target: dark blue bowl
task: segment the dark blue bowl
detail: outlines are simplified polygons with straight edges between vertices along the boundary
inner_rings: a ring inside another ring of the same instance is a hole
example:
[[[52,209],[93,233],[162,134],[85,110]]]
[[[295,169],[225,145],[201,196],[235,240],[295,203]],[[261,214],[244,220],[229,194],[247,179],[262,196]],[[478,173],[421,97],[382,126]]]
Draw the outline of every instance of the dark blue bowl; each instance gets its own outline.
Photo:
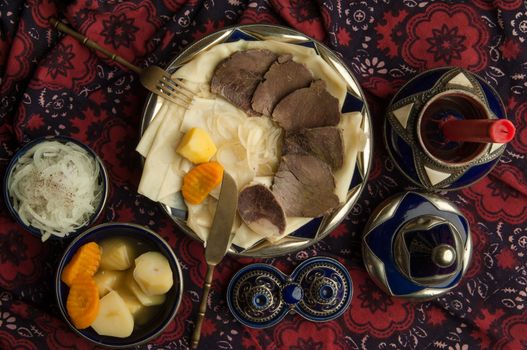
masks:
[[[153,231],[139,225],[124,223],[106,223],[91,228],[78,236],[67,248],[58,266],[55,281],[56,298],[61,313],[72,330],[84,338],[98,345],[114,348],[127,348],[146,343],[161,334],[164,329],[168,326],[175,316],[182,298],[183,284],[182,272],[178,261],[172,249],[164,239]],[[173,275],[174,284],[167,293],[165,302],[160,309],[158,315],[145,325],[135,329],[129,337],[121,338],[99,335],[90,327],[80,330],[74,327],[66,311],[66,303],[69,287],[61,281],[60,277],[64,268],[71,259],[76,251],[84,244],[91,242],[97,242],[110,237],[129,237],[149,244],[168,259]]]
[[[3,182],[3,195],[7,208],[16,221],[29,232],[38,238],[42,238],[42,232],[38,229],[23,222],[13,205],[12,199],[9,194],[8,185],[8,181],[16,164],[18,163],[19,159],[37,144],[48,141],[57,141],[63,143],[72,142],[84,149],[96,160],[100,167],[99,181],[103,187],[101,199],[89,220],[84,226],[66,235],[64,238],[71,238],[83,231],[95,222],[102,212],[105,206],[108,194],[109,181],[107,172],[102,161],[98,156],[91,148],[77,140],[69,137],[61,136],[46,136],[34,140],[26,144],[15,153],[7,167]],[[61,239],[63,238],[52,235],[48,239]]]

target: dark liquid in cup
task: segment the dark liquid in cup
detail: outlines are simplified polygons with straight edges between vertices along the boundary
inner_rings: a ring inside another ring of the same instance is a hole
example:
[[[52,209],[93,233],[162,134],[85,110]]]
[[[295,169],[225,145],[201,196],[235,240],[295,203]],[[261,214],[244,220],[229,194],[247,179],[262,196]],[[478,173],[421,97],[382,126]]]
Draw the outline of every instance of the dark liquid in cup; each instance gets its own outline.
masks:
[[[483,150],[486,144],[470,142],[456,142],[445,139],[441,130],[441,124],[450,118],[463,119],[487,119],[487,114],[485,108],[480,102],[469,96],[456,93],[451,94],[439,97],[430,103],[422,113],[420,128],[421,139],[427,151],[434,157],[446,163],[464,163],[476,158]]]

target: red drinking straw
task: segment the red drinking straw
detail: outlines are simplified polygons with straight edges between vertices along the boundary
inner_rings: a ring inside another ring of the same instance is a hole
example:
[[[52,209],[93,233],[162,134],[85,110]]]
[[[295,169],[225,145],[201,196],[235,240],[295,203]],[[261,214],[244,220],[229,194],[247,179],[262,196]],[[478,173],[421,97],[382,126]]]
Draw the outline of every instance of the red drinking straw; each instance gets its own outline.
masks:
[[[511,141],[515,134],[515,126],[509,120],[503,119],[473,119],[461,120],[450,118],[442,124],[442,131],[445,138],[451,141],[464,142],[491,143],[506,143]]]

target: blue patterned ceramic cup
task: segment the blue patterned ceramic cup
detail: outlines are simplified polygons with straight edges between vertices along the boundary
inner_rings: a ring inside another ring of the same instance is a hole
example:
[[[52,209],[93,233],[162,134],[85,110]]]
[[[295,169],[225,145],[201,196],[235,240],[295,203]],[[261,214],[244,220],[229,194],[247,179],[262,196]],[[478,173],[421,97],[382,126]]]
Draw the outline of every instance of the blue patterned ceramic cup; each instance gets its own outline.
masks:
[[[489,120],[506,119],[505,108],[497,92],[483,79],[460,68],[439,68],[422,73],[411,80],[396,93],[388,108],[384,128],[385,143],[389,154],[400,171],[417,186],[429,190],[452,190],[469,186],[483,177],[495,166],[507,146],[502,143],[482,143],[453,141],[444,137],[442,126],[448,120],[472,120],[476,119]]]
[[[463,120],[492,119],[496,119],[489,110],[480,100],[475,94],[461,89],[449,89],[430,98],[425,104],[417,117],[416,133],[419,143],[426,155],[446,168],[450,167],[454,168],[466,166],[479,159],[484,156],[485,150],[487,145],[483,143],[467,142],[454,142],[447,140],[441,129],[441,125],[449,119]]]

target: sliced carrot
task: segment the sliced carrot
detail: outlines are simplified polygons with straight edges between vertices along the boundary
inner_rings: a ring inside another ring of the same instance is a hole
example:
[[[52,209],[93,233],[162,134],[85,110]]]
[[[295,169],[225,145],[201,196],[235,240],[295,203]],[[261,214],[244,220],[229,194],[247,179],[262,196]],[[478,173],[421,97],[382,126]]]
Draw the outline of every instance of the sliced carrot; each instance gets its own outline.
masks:
[[[98,288],[93,277],[87,274],[79,273],[75,278],[70,288],[66,303],[66,308],[69,315],[74,326],[79,329],[83,329],[89,327],[95,320],[99,311],[99,295]]]
[[[217,162],[212,162],[202,163],[191,170],[183,177],[182,194],[185,200],[190,204],[200,204],[207,196],[211,191],[221,183],[223,175],[223,167]]]
[[[64,268],[61,277],[62,281],[71,287],[74,280],[79,273],[84,273],[90,276],[94,275],[99,267],[101,256],[101,250],[98,244],[94,242],[89,242],[80,247],[71,260]]]

